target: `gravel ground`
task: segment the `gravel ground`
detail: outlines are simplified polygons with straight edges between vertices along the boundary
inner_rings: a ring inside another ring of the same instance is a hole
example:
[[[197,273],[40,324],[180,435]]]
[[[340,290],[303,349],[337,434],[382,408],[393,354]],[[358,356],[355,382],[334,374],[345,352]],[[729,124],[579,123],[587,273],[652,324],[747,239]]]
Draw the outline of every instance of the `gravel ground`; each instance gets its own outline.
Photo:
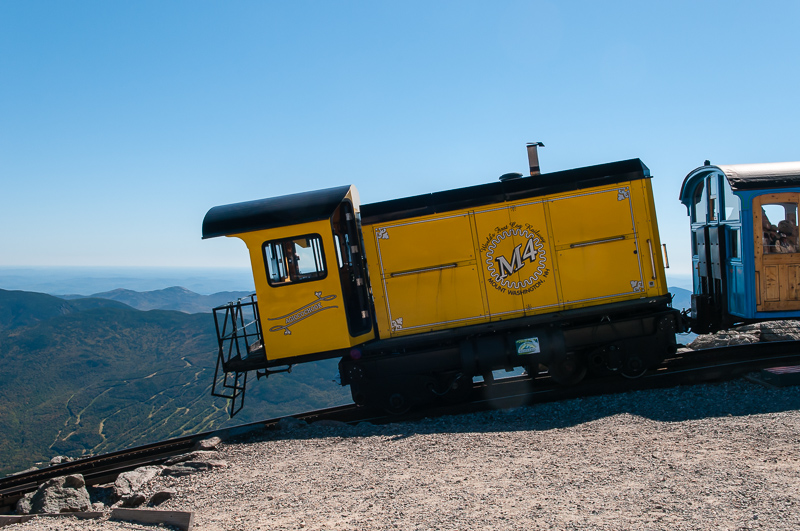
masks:
[[[164,488],[175,488],[177,495],[158,508],[194,512],[194,529],[206,531],[300,529],[353,530],[371,529],[500,530],[523,529],[693,530],[704,529],[800,529],[800,387],[770,390],[744,380],[720,384],[637,392],[388,426],[329,427],[313,426],[268,433],[221,445],[217,456],[228,463],[224,468],[179,478],[159,477],[146,487],[148,494]],[[144,530],[157,528],[121,522],[42,518],[10,526],[7,530]]]

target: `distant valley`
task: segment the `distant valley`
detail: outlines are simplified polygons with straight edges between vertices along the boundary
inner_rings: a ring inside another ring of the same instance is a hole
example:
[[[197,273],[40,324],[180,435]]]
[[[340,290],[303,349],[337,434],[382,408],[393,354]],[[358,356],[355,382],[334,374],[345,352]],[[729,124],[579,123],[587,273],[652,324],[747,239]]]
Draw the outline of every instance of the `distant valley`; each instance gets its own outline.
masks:
[[[4,376],[0,381],[0,474],[22,470],[57,455],[79,456],[91,453],[102,453],[192,433],[342,404],[349,402],[349,390],[334,383],[337,359],[299,366],[290,374],[274,375],[265,380],[249,382],[246,406],[233,421],[229,420],[224,399],[212,399],[210,392],[217,348],[214,321],[209,313],[187,313],[171,310],[142,311],[116,300],[95,297],[67,300],[40,293],[0,290],[0,357],[4,365]],[[154,297],[145,294],[140,305]],[[174,307],[193,308],[174,302]]]

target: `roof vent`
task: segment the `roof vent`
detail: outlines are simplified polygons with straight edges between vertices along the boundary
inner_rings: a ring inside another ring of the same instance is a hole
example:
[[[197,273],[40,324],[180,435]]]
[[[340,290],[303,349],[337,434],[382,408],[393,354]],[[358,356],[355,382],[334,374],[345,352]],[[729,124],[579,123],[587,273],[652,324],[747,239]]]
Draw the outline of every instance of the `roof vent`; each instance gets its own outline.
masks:
[[[540,142],[527,143],[528,159],[529,159],[530,173],[531,176],[535,176],[540,175],[540,171],[538,155],[538,147],[544,147],[544,143]]]
[[[502,182],[521,178],[524,175],[520,173],[507,173],[500,176],[499,179]]]

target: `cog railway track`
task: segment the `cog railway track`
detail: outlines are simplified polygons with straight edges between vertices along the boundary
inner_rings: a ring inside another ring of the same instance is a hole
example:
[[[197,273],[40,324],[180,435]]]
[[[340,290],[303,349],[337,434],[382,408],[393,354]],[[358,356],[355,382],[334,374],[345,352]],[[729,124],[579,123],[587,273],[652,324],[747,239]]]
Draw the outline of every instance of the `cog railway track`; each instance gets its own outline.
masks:
[[[307,422],[332,421],[354,424],[361,422],[384,423],[418,420],[427,417],[462,414],[615,393],[689,385],[727,380],[770,367],[800,365],[800,341],[779,341],[720,347],[695,351],[680,351],[658,367],[637,378],[630,379],[612,375],[588,379],[578,385],[566,387],[555,383],[546,373],[511,377],[473,384],[467,401],[458,404],[442,405],[396,414],[378,413],[362,407],[347,405],[304,413],[294,417]],[[226,440],[259,430],[277,429],[281,417],[225,429],[177,438],[102,455],[88,457],[42,469],[0,478],[0,514],[11,512],[17,500],[49,479],[70,474],[82,474],[88,487],[114,481],[118,474],[145,465],[162,463],[171,457],[192,451],[200,441],[216,435]]]

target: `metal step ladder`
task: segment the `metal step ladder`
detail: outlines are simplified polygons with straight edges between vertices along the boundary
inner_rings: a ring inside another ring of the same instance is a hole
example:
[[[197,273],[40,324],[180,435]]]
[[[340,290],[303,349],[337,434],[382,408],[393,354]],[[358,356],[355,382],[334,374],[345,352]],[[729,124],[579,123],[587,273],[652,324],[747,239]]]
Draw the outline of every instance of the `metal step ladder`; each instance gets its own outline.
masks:
[[[212,389],[212,396],[230,399],[230,418],[242,409],[246,390],[248,373],[253,370],[257,371],[262,370],[267,374],[267,360],[264,347],[256,295],[256,293],[213,309],[218,342],[218,353]]]

